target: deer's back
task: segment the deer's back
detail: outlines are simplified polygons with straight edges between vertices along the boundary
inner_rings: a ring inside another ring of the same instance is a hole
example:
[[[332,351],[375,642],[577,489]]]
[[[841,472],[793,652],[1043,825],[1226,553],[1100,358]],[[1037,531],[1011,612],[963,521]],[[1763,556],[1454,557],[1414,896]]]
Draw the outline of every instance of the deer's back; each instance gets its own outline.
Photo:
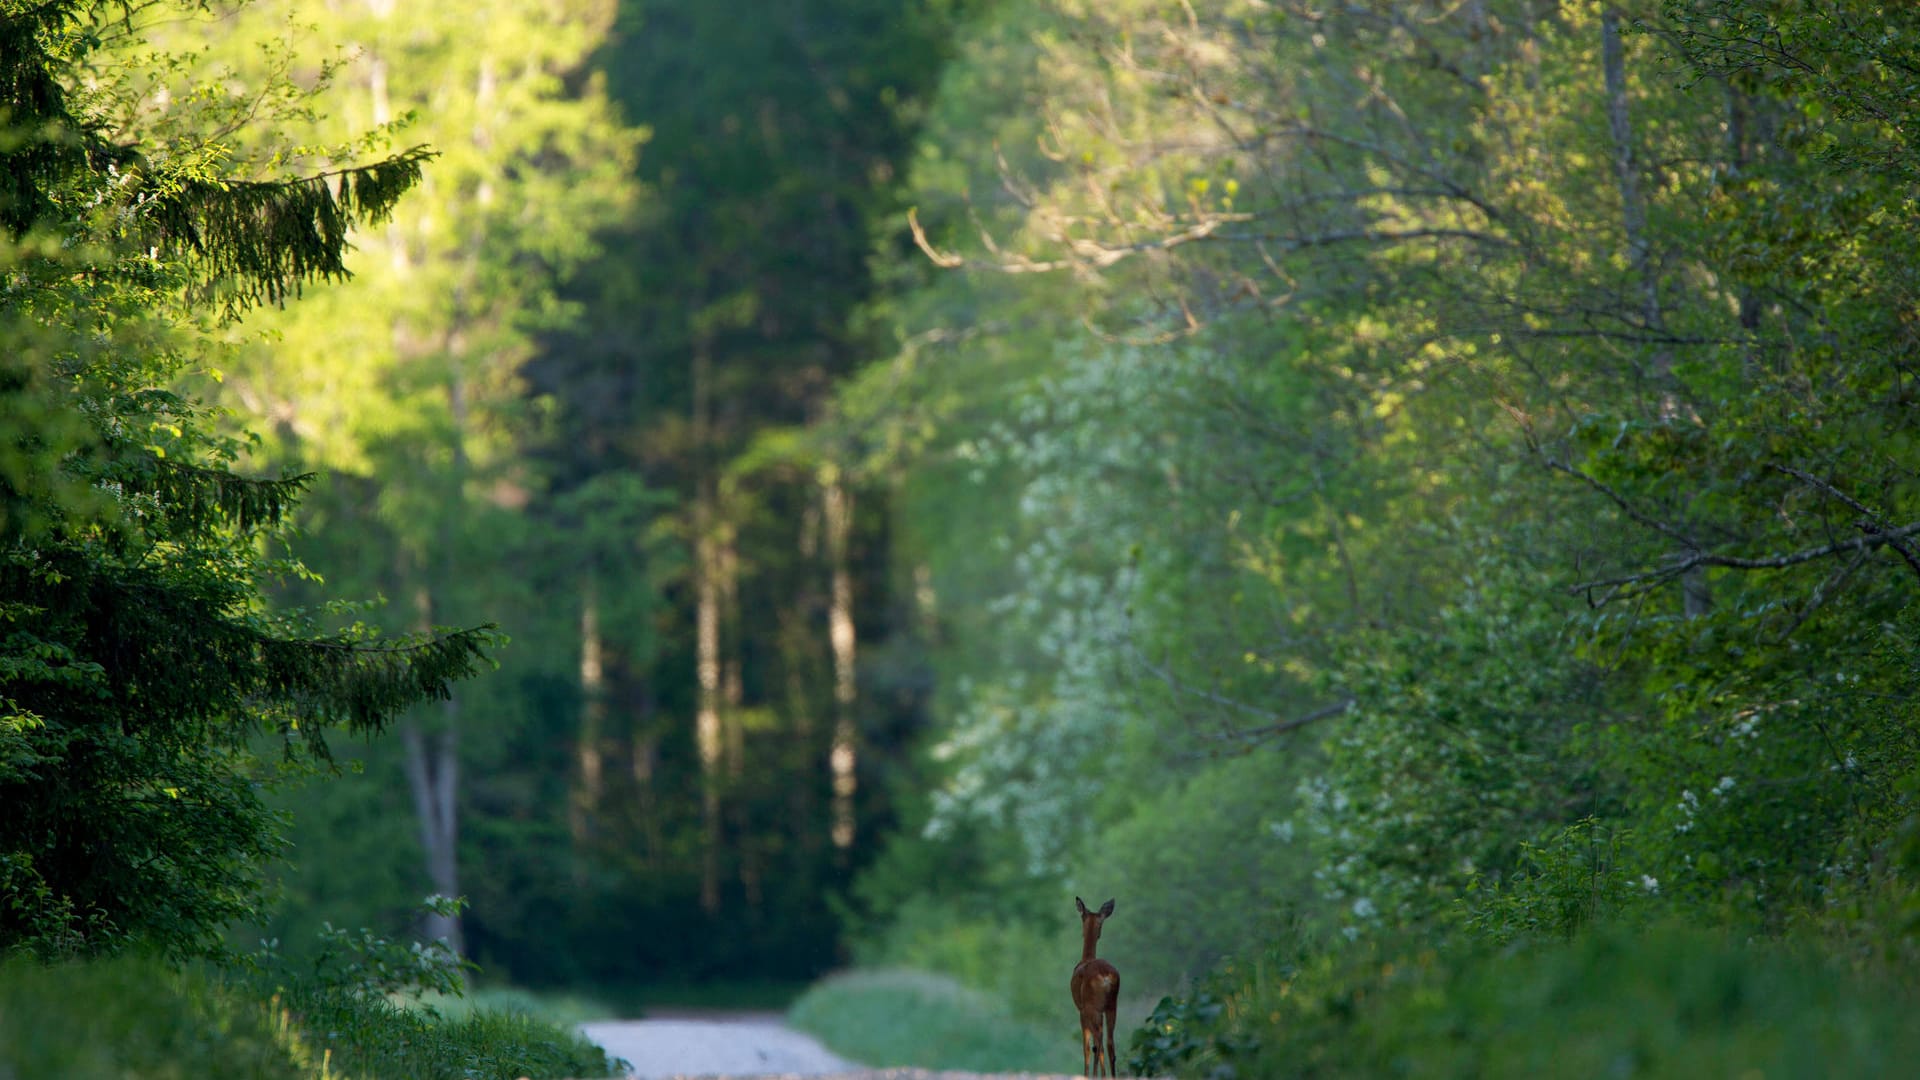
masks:
[[[1081,1010],[1103,1011],[1116,1005],[1120,984],[1120,976],[1116,968],[1104,959],[1094,958],[1079,963],[1073,971],[1070,988],[1074,1002]]]

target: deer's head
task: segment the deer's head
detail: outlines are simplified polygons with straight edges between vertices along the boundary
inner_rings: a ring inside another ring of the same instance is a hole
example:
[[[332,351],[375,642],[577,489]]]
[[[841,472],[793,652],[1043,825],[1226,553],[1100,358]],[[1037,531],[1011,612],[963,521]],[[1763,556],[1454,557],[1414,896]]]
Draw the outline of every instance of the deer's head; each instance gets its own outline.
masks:
[[[1076,896],[1076,906],[1083,923],[1083,931],[1089,940],[1098,940],[1103,922],[1114,912],[1115,902],[1110,898],[1096,911],[1090,910],[1080,898]]]

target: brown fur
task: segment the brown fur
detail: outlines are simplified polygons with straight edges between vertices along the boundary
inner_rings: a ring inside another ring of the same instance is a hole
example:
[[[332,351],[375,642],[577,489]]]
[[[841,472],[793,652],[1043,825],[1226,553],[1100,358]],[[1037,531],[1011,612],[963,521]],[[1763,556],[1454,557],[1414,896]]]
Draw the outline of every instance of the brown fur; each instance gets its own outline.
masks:
[[[1083,1048],[1083,1069],[1088,1077],[1098,1076],[1101,1059],[1105,1057],[1107,1077],[1117,1076],[1114,1037],[1120,981],[1119,971],[1110,963],[1095,956],[1095,948],[1104,922],[1114,911],[1114,900],[1107,901],[1098,912],[1089,911],[1077,896],[1076,902],[1083,924],[1083,955],[1072,974],[1070,989],[1080,1020]]]

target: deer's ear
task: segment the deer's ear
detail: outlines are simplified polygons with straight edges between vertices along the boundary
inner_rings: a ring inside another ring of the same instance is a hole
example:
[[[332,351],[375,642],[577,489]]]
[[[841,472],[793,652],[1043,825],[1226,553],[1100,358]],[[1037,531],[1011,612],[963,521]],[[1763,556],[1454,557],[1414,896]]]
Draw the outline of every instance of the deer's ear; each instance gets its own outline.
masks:
[[[1099,912],[1103,918],[1111,916],[1115,907],[1114,899],[1110,899],[1104,903]]]
[[[1076,896],[1075,901],[1077,909],[1080,915],[1084,916],[1089,913],[1084,903],[1080,898]]]

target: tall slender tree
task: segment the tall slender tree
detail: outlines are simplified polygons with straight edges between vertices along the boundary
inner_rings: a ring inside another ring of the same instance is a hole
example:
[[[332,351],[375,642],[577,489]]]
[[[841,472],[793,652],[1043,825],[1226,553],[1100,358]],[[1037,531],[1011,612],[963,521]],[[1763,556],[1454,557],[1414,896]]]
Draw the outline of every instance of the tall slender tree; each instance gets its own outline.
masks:
[[[625,795],[628,825],[648,851],[680,852],[628,888],[670,911],[685,905],[749,928],[743,951],[767,934],[801,969],[827,961],[832,931],[824,896],[862,856],[856,842],[889,813],[886,791],[872,781],[872,734],[898,725],[912,701],[878,702],[862,693],[858,644],[885,636],[891,601],[877,543],[884,512],[856,496],[860,478],[831,461],[805,428],[821,416],[832,381],[870,355],[874,340],[855,320],[875,293],[866,258],[895,196],[920,105],[933,85],[957,5],[856,0],[781,0],[745,21],[726,9],[674,0],[627,4],[603,61],[615,97],[653,133],[638,173],[654,197],[654,213],[609,236],[606,254],[574,294],[584,306],[581,322],[551,337],[532,371],[535,390],[553,394],[573,439],[553,447],[557,473],[581,480],[628,469],[681,500],[674,526],[690,557],[669,590],[672,612],[658,657],[610,676],[608,699],[635,711],[631,760],[648,763],[648,784]],[[631,631],[600,624],[609,646]],[[635,846],[607,829],[611,847]]]
[[[417,205],[359,244],[359,292],[318,294],[311,304],[255,321],[281,341],[232,374],[231,393],[250,410],[281,418],[277,455],[368,477],[366,498],[333,503],[329,543],[361,545],[359,585],[394,599],[393,624],[421,626],[517,604],[512,581],[486,571],[526,532],[516,520],[544,481],[524,451],[539,435],[538,409],[522,399],[518,372],[538,330],[556,318],[558,280],[593,249],[593,231],[631,211],[635,194],[629,175],[639,135],[619,124],[584,65],[611,23],[612,5],[598,0],[552,5],[503,0],[475,9],[402,7],[382,0],[336,5],[288,1],[255,5],[235,27],[226,52],[294,31],[343,50],[308,136],[322,142],[358,122],[379,131],[403,130],[445,146]],[[410,791],[427,888],[448,896],[460,894],[463,735],[484,724],[484,712],[452,698],[403,719],[403,776]],[[342,332],[357,338],[362,373],[343,379],[334,351]],[[425,933],[461,945],[461,928],[449,916],[433,915]],[[238,78],[265,78],[257,60],[235,68]]]

